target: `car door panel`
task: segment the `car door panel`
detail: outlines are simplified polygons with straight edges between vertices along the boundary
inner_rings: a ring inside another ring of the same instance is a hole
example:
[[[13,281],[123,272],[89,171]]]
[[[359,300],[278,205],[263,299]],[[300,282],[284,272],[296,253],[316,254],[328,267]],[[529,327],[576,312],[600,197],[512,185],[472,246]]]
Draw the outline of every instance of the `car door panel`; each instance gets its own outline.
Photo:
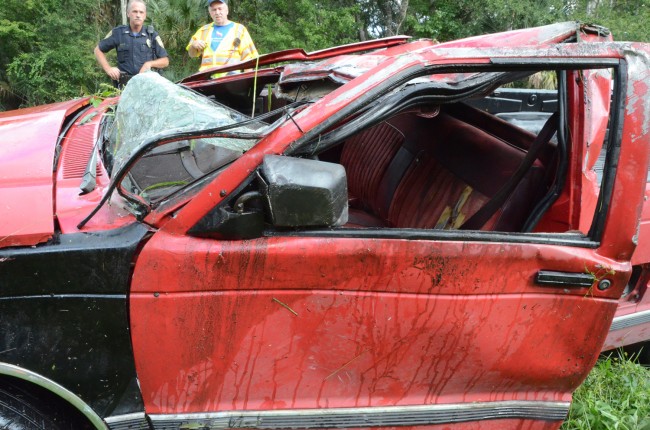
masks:
[[[545,245],[411,241],[396,239],[363,240],[312,238],[268,238],[250,241],[217,242],[207,239],[177,237],[158,233],[146,244],[147,252],[138,260],[131,299],[131,316],[134,346],[147,360],[135,360],[148,413],[159,414],[213,411],[375,406],[536,399],[567,401],[593,364],[617,304],[615,296],[624,283],[628,266],[616,265],[608,277],[617,287],[602,293],[595,288],[539,286],[535,281],[539,266],[576,273],[610,263],[593,259],[591,252]]]
[[[567,413],[571,395],[594,365],[629,277],[645,183],[635,180],[647,172],[648,132],[641,124],[650,110],[647,102],[637,101],[641,60],[627,58],[617,65],[621,77],[614,92],[608,171],[601,190],[595,190],[592,176],[580,187],[590,135],[604,136],[601,106],[595,116],[601,127],[586,124],[589,98],[578,73],[568,75],[566,124],[571,152],[567,176],[569,182],[551,211],[546,233],[501,233],[390,228],[272,231],[257,240],[229,240],[192,237],[185,233],[231,190],[241,184],[232,178],[247,176],[271,147],[281,153],[285,147],[271,140],[252,149],[156,232],[143,248],[135,265],[130,301],[133,344],[145,408],[157,429],[196,425],[211,428],[307,428],[386,427],[397,425],[429,426],[453,424],[465,429],[489,419],[504,425],[511,419],[523,428],[556,428]],[[270,137],[294,139],[296,132],[291,123]],[[608,58],[606,50],[594,52],[614,65],[617,53]]]

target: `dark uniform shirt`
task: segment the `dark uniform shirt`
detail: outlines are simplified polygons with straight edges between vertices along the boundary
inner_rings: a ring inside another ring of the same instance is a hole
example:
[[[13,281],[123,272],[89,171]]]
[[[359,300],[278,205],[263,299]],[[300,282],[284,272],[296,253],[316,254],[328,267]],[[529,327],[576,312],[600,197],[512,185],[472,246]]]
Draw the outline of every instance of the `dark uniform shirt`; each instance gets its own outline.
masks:
[[[122,25],[114,28],[104,39],[99,42],[98,46],[101,51],[106,53],[115,48],[117,52],[118,69],[122,72],[128,75],[137,75],[144,63],[155,59],[168,56],[168,55],[158,34],[151,26],[143,27],[141,31],[137,33],[133,33],[128,25]]]

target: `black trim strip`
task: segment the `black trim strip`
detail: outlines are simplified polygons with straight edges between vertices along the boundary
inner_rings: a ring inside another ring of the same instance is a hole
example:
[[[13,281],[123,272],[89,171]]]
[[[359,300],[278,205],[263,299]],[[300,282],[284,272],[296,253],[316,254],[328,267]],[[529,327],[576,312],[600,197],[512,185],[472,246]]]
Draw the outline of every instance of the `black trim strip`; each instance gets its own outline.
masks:
[[[609,211],[619,160],[621,143],[622,139],[626,104],[628,77],[628,64],[624,61],[620,61],[619,67],[615,68],[616,73],[615,86],[612,97],[612,106],[610,131],[605,160],[605,165],[603,173],[603,178],[597,204],[598,209],[595,213],[589,233],[590,237],[599,242],[604,232],[607,212]]]
[[[571,59],[564,57],[557,58],[541,57],[540,58],[530,57],[515,58],[511,57],[491,57],[490,60],[492,64],[514,66],[518,65],[525,66],[534,65],[557,66],[564,66],[569,65],[572,67],[581,67],[585,66],[589,67],[594,66],[603,66],[616,67],[619,63],[619,59],[595,57],[590,58],[584,57]]]
[[[79,299],[96,299],[119,300],[126,301],[126,295],[114,294],[51,294],[49,295],[32,295],[16,296],[0,297],[0,301],[10,300],[27,299],[67,299],[72,298]]]
[[[535,281],[538,284],[542,286],[557,286],[573,288],[590,288],[594,283],[595,279],[593,275],[584,273],[576,273],[552,271],[539,271],[536,276]]]
[[[534,234],[473,231],[446,230],[406,229],[366,228],[337,228],[328,230],[322,229],[295,231],[286,231],[266,230],[263,234],[267,237],[310,237],[339,238],[384,239],[409,240],[466,241],[500,243],[504,242],[513,243],[538,244],[578,247],[596,249],[600,244],[590,240],[583,235],[578,233]]]

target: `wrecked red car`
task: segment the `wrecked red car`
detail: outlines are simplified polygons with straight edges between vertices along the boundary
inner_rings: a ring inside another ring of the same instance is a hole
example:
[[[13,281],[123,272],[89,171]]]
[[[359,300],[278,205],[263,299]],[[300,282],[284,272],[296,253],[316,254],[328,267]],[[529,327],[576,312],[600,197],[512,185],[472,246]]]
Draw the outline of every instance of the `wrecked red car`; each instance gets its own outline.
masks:
[[[85,99],[0,114],[0,422],[31,429],[229,429],[360,428],[555,429],[564,421],[574,391],[588,374],[601,351],[650,339],[648,162],[650,146],[650,45],[613,42],[607,29],[570,23],[558,24],[443,43],[394,37],[308,53],[292,49],[217,70],[243,72],[211,80],[214,69],[174,84],[151,72],[134,77],[119,97],[94,104]],[[551,90],[531,90],[530,79],[549,75],[556,83]]]

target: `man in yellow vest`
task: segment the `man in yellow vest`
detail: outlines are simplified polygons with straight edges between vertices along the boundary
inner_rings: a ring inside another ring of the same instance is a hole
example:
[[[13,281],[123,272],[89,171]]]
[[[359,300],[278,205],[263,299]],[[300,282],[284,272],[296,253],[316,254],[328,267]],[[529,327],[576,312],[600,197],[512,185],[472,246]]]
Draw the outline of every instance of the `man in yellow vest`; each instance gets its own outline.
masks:
[[[252,39],[247,30],[243,25],[228,20],[228,9],[227,0],[207,0],[209,12],[213,22],[202,27],[193,35],[186,49],[191,57],[196,57],[203,54],[199,71],[201,71],[218,66],[229,64],[256,58],[258,54]]]

